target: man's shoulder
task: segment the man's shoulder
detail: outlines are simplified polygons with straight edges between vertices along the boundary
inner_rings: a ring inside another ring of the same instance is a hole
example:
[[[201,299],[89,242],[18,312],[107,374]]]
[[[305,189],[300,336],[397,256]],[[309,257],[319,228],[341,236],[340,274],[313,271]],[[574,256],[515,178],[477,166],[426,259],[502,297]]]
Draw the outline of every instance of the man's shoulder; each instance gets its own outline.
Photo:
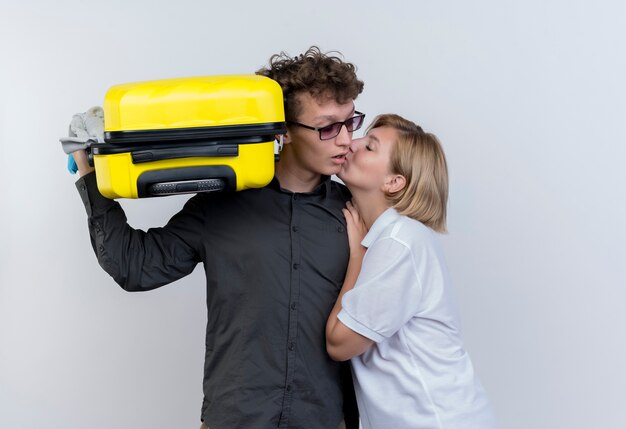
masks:
[[[348,188],[344,184],[334,179],[330,179],[330,190],[333,195],[345,202],[351,200],[352,196]]]
[[[264,193],[273,192],[273,190],[267,187],[262,188],[252,188],[239,191],[228,191],[206,192],[198,193],[191,198],[197,201],[199,205],[204,205],[213,207],[217,207],[231,203],[258,199],[259,195]]]

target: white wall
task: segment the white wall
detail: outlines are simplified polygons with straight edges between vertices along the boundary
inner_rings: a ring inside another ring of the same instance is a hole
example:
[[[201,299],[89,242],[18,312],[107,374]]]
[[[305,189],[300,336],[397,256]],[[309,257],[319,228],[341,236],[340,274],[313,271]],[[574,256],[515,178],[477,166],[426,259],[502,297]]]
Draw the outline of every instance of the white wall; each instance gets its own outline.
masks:
[[[502,428],[626,428],[625,384],[626,338],[619,327],[626,326],[625,192],[626,176],[626,49],[626,7],[621,1],[550,1],[398,2],[339,1],[220,2],[112,0],[90,4],[76,0],[6,2],[0,6],[0,179],[3,184],[0,211],[0,428],[196,428],[199,424],[205,311],[202,269],[173,285],[143,294],[126,294],[100,269],[89,245],[85,214],[58,142],[73,113],[101,103],[108,86],[129,81],[209,74],[252,72],[265,63],[270,54],[283,49],[295,55],[315,43],[325,50],[337,49],[357,65],[367,87],[356,106],[371,117],[392,110],[413,119],[440,137],[448,154],[451,173],[449,235],[444,239],[462,310],[467,347],[493,402]],[[182,204],[186,196],[123,202],[132,225],[142,227],[163,224]]]

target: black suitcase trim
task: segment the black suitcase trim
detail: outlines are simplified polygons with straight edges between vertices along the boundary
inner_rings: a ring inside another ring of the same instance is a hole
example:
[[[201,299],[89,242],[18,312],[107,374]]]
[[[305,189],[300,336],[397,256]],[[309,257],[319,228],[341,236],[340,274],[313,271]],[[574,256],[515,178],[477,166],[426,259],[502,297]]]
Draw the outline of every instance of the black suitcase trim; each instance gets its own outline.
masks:
[[[112,144],[119,144],[176,140],[192,140],[212,138],[242,137],[264,135],[272,135],[271,141],[276,134],[283,134],[287,131],[285,122],[277,122],[275,123],[234,125],[169,129],[145,130],[109,131],[105,131],[104,136],[105,142]]]
[[[191,140],[179,142],[176,145],[171,142],[158,142],[150,144],[136,144],[114,145],[106,143],[96,143],[91,146],[91,151],[93,155],[107,155],[125,153],[131,154],[133,164],[171,159],[194,157],[229,157],[238,156],[240,144],[245,144],[266,143],[274,140],[274,135],[267,136],[256,136],[244,138],[213,140]]]

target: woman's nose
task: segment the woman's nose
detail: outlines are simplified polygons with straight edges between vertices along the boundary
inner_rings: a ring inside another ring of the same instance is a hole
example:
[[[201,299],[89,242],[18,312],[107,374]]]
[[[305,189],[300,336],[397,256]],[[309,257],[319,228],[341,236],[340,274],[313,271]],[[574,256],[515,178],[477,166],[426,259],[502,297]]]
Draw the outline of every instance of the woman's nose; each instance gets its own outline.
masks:
[[[363,147],[364,147],[364,138],[353,139],[349,149],[353,152],[355,152],[359,150]]]

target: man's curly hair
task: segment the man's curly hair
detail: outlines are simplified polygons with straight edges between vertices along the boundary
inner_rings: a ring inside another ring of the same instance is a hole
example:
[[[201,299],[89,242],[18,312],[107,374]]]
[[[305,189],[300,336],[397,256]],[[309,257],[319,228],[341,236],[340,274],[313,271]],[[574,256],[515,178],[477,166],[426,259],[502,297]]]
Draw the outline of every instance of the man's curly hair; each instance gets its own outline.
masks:
[[[328,53],[322,53],[317,46],[312,46],[305,53],[295,57],[291,57],[284,52],[272,56],[269,61],[269,66],[260,69],[256,73],[270,78],[278,82],[282,88],[285,99],[285,112],[287,120],[296,120],[301,112],[301,106],[297,97],[298,93],[308,92],[317,100],[331,99],[338,103],[343,104],[355,99],[363,91],[364,83],[356,77],[356,66]]]

